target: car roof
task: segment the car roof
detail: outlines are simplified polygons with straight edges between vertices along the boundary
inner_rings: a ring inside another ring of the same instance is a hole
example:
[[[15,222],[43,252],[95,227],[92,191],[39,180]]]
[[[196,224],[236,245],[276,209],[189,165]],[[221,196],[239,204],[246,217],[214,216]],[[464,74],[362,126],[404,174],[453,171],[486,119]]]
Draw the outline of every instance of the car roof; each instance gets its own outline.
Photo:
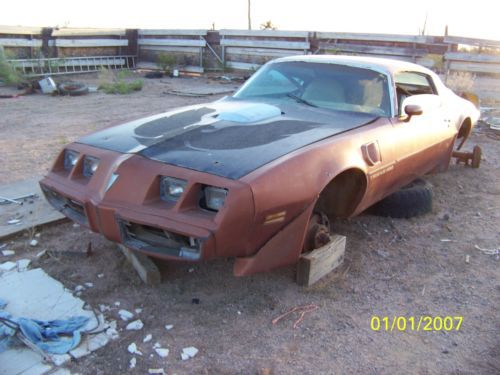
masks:
[[[404,61],[386,58],[337,55],[301,55],[299,56],[292,56],[280,58],[272,61],[273,63],[280,62],[288,62],[290,61],[318,63],[337,64],[369,69],[376,70],[380,72],[384,72],[390,74],[398,71],[405,70],[416,71],[428,74],[432,74],[432,71],[420,65]]]

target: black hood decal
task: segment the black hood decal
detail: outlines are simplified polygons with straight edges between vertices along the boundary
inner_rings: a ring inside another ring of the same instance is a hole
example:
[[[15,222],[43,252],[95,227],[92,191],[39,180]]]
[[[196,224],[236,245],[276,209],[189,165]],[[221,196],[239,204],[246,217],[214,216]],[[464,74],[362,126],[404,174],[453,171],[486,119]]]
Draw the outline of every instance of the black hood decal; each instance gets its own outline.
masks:
[[[317,141],[372,122],[378,117],[370,114],[346,112],[334,112],[297,105],[279,105],[279,109],[268,104],[252,103],[233,100],[226,100],[205,105],[189,107],[103,130],[80,139],[81,143],[124,153],[136,153],[144,157],[174,165],[233,179],[238,179],[258,168],[278,158]],[[242,108],[241,112],[257,113],[255,122],[227,121]]]

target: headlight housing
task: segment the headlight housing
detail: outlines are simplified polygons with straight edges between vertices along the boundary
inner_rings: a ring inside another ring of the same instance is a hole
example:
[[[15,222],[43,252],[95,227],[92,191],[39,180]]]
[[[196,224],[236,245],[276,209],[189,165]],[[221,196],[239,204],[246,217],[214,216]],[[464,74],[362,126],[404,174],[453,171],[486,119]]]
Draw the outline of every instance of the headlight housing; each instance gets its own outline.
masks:
[[[77,152],[72,150],[66,149],[64,152],[64,169],[68,171],[70,171],[74,168],[77,163],[79,157],[79,153]]]
[[[186,180],[165,176],[161,176],[160,181],[160,198],[165,201],[172,202],[176,202],[182,195],[184,193],[187,182]]]
[[[223,207],[226,197],[228,193],[228,189],[210,186],[205,186],[203,190],[204,194],[204,200],[203,204],[206,209],[213,211],[219,211]]]
[[[100,159],[90,156],[86,156],[84,157],[83,166],[83,175],[86,177],[92,177],[93,175],[96,171],[98,167]]]

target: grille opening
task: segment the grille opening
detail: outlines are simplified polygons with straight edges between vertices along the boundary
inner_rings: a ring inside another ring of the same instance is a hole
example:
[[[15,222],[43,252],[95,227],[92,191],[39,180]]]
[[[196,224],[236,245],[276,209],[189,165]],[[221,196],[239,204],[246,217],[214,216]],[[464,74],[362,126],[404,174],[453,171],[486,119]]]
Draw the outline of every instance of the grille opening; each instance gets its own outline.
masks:
[[[122,231],[122,238],[125,245],[140,250],[141,249],[160,254],[184,258],[194,260],[199,259],[201,254],[199,240],[155,227],[131,222],[122,221],[120,224]]]
[[[65,197],[53,190],[42,186],[42,190],[45,196],[48,201],[52,206],[72,220],[78,223],[83,225],[88,226],[88,220],[85,211],[84,206],[81,202]]]

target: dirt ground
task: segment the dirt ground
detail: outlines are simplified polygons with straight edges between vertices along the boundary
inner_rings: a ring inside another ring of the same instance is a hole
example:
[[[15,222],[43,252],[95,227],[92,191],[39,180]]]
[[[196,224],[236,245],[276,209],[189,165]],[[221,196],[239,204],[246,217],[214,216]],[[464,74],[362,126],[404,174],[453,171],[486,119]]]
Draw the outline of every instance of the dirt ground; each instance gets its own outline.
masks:
[[[434,208],[432,213],[408,220],[362,215],[350,220],[338,220],[333,223],[336,232],[347,236],[346,260],[342,266],[312,287],[300,287],[294,282],[295,266],[286,267],[270,273],[241,278],[232,277],[232,259],[223,259],[200,264],[158,263],[162,271],[162,283],[156,287],[145,286],[114,244],[85,229],[66,223],[39,228],[39,246],[29,247],[29,234],[25,233],[7,242],[9,249],[16,250],[16,258],[29,258],[70,289],[89,281],[95,285],[83,292],[82,298],[97,308],[101,303],[110,307],[106,318],[118,320],[121,337],[101,349],[68,365],[71,371],[84,374],[148,373],[148,369],[163,368],[167,374],[407,374],[500,374],[500,279],[497,255],[489,255],[475,248],[498,249],[500,242],[500,154],[498,138],[485,124],[480,124],[467,144],[469,150],[475,143],[483,147],[484,159],[479,170],[453,164],[448,172],[428,177],[434,188]],[[221,94],[202,98],[188,98],[166,94],[168,90],[234,89],[234,84],[220,84],[205,78],[176,79],[146,80],[142,92],[121,96],[94,93],[81,97],[55,97],[36,95],[0,101],[0,184],[44,174],[63,145],[88,132],[183,105],[215,100]],[[423,316],[464,317],[459,331],[374,331],[369,327],[372,317],[401,316],[418,318]],[[319,308],[307,315],[297,328],[292,328],[297,314],[272,325],[272,320],[292,307],[315,303]],[[126,331],[118,315],[118,309],[132,310],[142,308],[137,316],[145,323],[141,331]],[[126,348],[134,341],[141,352],[135,369],[129,369],[130,355]],[[200,350],[195,358],[185,361],[180,360],[181,349],[193,345]],[[152,348],[157,341],[171,352],[167,358],[160,358]],[[34,255],[45,248],[49,255],[38,260]],[[145,334],[153,334],[152,342],[142,343]],[[85,254],[89,241],[93,246],[92,256]],[[88,83],[96,83],[95,76],[84,77]],[[174,326],[168,332],[164,327],[167,323]]]

